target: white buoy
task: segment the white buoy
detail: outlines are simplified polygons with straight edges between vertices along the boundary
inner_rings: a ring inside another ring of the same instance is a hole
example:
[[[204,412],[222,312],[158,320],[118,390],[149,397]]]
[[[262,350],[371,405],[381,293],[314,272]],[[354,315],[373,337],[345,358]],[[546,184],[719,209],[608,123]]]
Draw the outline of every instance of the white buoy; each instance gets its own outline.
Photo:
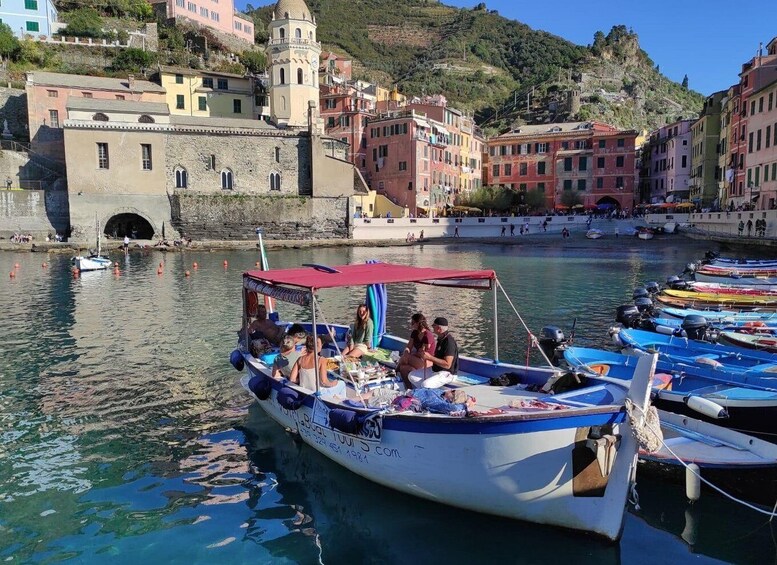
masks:
[[[723,419],[728,418],[728,412],[724,407],[708,399],[699,396],[689,395],[684,398],[684,401],[689,408],[710,418],[719,419]]]
[[[686,495],[690,502],[695,502],[700,498],[701,490],[700,468],[697,464],[691,463],[686,468]]]

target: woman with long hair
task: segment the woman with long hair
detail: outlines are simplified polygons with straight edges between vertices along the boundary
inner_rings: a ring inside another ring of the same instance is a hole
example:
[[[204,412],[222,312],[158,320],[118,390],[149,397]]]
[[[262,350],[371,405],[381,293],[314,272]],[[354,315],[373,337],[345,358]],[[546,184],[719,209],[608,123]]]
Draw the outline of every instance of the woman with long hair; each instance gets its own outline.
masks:
[[[424,315],[420,312],[413,315],[410,320],[411,334],[407,345],[402,354],[398,363],[398,370],[403,379],[408,387],[407,375],[413,370],[431,367],[432,362],[424,359],[424,352],[434,353],[436,341]]]
[[[289,378],[292,382],[312,391],[316,391],[316,379],[315,375],[316,357],[321,351],[322,343],[320,336],[315,341],[315,350],[313,335],[308,333],[305,352],[299,357],[293,367]],[[338,379],[330,379],[327,370],[327,358],[319,355],[318,359],[319,389],[320,394],[327,397],[338,396],[345,398],[346,394],[345,383]]]
[[[374,330],[374,325],[369,313],[368,307],[364,304],[361,304],[357,307],[355,320],[350,329],[350,337],[345,350],[343,350],[343,355],[351,357],[360,357],[373,348],[371,343]]]

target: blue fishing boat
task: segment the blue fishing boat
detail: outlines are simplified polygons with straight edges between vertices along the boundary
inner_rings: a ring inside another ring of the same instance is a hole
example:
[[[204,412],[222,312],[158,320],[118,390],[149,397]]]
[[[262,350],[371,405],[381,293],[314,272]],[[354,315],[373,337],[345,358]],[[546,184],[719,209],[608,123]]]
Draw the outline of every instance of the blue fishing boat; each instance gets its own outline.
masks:
[[[777,326],[777,313],[773,312],[761,312],[753,311],[745,312],[733,310],[714,309],[702,310],[696,309],[669,307],[662,307],[661,312],[666,315],[671,317],[683,319],[688,316],[692,315],[705,317],[709,322],[722,322],[726,320],[747,321],[774,321]]]
[[[708,368],[694,366],[661,358],[657,362],[653,383],[653,402],[656,407],[674,413],[682,414],[748,433],[777,437],[777,378],[773,387],[744,383]],[[571,346],[563,348],[563,360],[575,370],[591,377],[630,381],[637,361],[630,356],[603,350]]]
[[[615,343],[628,351],[638,350],[658,353],[661,360],[667,360],[673,363],[680,363],[713,372],[736,382],[770,387],[777,384],[777,354],[708,342],[638,330],[621,328],[613,328],[611,333]]]
[[[643,356],[631,381],[600,382],[551,395],[547,392],[564,374],[557,368],[534,368],[499,361],[496,300],[501,287],[494,272],[423,268],[378,263],[329,267],[314,265],[301,268],[246,272],[243,276],[244,329],[262,295],[310,308],[310,319],[304,321],[315,343],[319,335],[334,336],[315,357],[313,386],[273,377],[273,360],[279,351],[265,348],[260,352],[254,346],[246,328],[230,360],[236,369],[247,372],[240,381],[273,420],[316,450],[352,472],[399,491],[465,509],[592,533],[614,541],[621,535],[624,510],[636,468],[638,445],[632,428],[643,425],[656,356]],[[379,364],[357,365],[338,356],[346,326],[327,324],[319,307],[319,294],[327,289],[398,283],[410,283],[493,292],[494,360],[460,356],[455,379],[443,389],[417,389],[385,406],[384,399],[397,395],[397,381],[392,376],[393,362],[408,340],[390,335],[381,335],[375,351],[368,352]],[[335,396],[324,389],[332,378],[346,383]],[[507,374],[509,383],[490,385],[489,379]],[[318,358],[330,356],[323,367]]]

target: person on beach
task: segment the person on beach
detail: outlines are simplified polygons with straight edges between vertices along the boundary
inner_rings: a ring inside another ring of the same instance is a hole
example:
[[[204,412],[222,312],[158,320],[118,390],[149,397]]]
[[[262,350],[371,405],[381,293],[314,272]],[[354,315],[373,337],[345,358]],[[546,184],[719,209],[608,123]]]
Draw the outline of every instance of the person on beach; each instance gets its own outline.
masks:
[[[747,222],[746,227],[747,225],[747,234],[749,238],[751,235],[753,224],[752,220],[750,218]]]
[[[514,236],[515,228],[514,224],[511,223],[510,226],[510,235],[511,237]]]
[[[458,225],[456,225],[454,230],[454,234],[453,237],[457,237],[456,238],[460,237],[459,233],[459,229]]]
[[[500,236],[505,236],[506,234],[506,226],[502,226],[501,231],[501,232]]]
[[[739,224],[738,225],[738,234],[741,238],[744,228],[744,221],[740,220]]]

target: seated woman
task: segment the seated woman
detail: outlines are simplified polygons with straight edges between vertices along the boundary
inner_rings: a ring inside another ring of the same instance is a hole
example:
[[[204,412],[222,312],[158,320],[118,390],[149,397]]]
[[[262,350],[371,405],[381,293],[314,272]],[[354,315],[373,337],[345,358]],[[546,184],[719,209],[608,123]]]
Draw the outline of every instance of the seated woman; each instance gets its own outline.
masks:
[[[424,360],[424,352],[434,352],[436,343],[434,335],[431,331],[425,316],[421,313],[416,313],[411,318],[410,324],[412,331],[408,343],[399,360],[397,369],[405,382],[407,388],[410,388],[407,376],[411,371],[418,369],[430,368],[433,362]]]
[[[298,350],[302,350],[308,335],[305,329],[300,323],[295,323],[288,327],[286,333],[287,335],[293,337],[295,341],[295,345]]]
[[[321,338],[316,339],[315,350],[313,336],[308,334],[305,353],[298,358],[291,371],[290,381],[310,390],[316,391],[316,379],[315,375],[316,355],[320,352],[322,345]],[[345,383],[338,379],[330,379],[327,372],[327,358],[318,356],[319,392],[322,397],[331,397],[338,396],[345,399],[346,393]]]
[[[355,322],[351,327],[350,336],[347,346],[342,352],[344,356],[355,357],[360,357],[366,353],[371,349],[371,342],[374,330],[374,326],[369,314],[368,307],[362,303],[357,309]]]
[[[302,353],[296,350],[295,338],[287,334],[283,339],[280,348],[280,352],[276,357],[273,363],[272,372],[272,376],[277,379],[284,378],[290,378],[294,366]]]

